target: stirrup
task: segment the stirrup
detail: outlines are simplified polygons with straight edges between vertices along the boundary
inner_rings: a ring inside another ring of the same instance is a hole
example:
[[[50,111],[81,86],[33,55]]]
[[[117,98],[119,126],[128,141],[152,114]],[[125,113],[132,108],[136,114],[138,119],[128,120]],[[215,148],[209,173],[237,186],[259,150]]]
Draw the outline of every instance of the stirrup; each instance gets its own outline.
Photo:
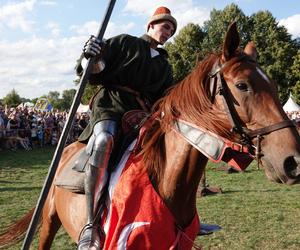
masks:
[[[89,223],[84,226],[79,235],[78,245],[77,246],[77,250],[98,250],[102,249],[103,246],[101,244],[100,237],[100,233],[104,233],[102,231],[100,232],[99,228],[95,225],[92,224],[94,223]]]

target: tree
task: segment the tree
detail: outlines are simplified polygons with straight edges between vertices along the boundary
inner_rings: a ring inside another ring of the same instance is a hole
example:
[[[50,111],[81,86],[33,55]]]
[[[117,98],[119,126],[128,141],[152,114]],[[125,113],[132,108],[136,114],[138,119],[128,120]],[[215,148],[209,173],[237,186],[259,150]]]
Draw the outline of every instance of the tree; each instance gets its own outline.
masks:
[[[98,86],[92,85],[87,84],[85,88],[84,92],[81,99],[81,103],[86,104],[84,105],[88,104],[91,99],[95,94],[98,90],[99,89]],[[80,78],[79,78],[75,80],[74,81],[75,85],[78,85],[80,81]]]
[[[290,35],[285,27],[278,25],[278,23],[269,11],[260,11],[250,17],[251,29],[251,39],[256,44],[259,56],[258,61],[261,66],[266,72],[277,84],[280,98],[282,101],[288,98],[288,93],[294,84],[294,77],[289,73],[293,63],[293,58],[297,52],[297,46],[296,42],[292,40]]]
[[[22,101],[21,98],[15,90],[14,88],[13,90],[6,95],[3,99],[3,104],[6,105],[13,107],[15,107],[19,105]]]
[[[64,90],[62,94],[62,97],[60,105],[62,105],[59,107],[63,110],[69,110],[72,104],[74,97],[76,93],[76,89],[70,89],[68,90]]]
[[[57,91],[50,91],[46,97],[50,103],[50,105],[51,103],[54,109],[59,109],[59,107],[61,104],[61,100],[59,99],[60,93]]]
[[[34,98],[29,101],[32,102],[33,104],[37,104],[36,103],[38,99],[39,98]]]
[[[202,44],[202,53],[205,54],[212,53],[212,52],[216,53],[221,51],[222,45],[224,40],[224,36],[229,26],[233,21],[237,21],[237,27],[238,25],[241,41],[241,46],[244,46],[249,39],[249,22],[248,18],[237,5],[231,4],[227,6],[222,10],[218,10],[214,9],[210,12],[210,19],[204,23],[203,29],[206,34]]]
[[[166,48],[169,54],[169,60],[173,68],[173,72],[175,81],[181,80],[194,68],[196,61],[201,60],[209,53],[214,52],[219,52],[224,39],[224,35],[230,23],[235,20],[237,21],[240,28],[240,33],[245,45],[245,40],[249,37],[248,33],[248,19],[236,4],[232,4],[227,6],[224,10],[220,11],[214,9],[211,12],[209,21],[205,22],[203,28],[196,24],[189,24],[180,30],[179,34],[174,38],[174,42],[166,44]]]
[[[291,73],[293,76],[294,82],[294,86],[292,87],[292,91],[291,91],[295,100],[299,105],[300,101],[300,49],[299,49],[293,59],[293,65],[291,68]]]
[[[258,51],[258,63],[266,72],[278,85],[279,94],[281,101],[285,100],[288,96],[289,91],[294,88],[295,85],[298,80],[296,74],[290,74],[291,68],[293,64],[294,58],[300,45],[299,39],[292,40],[290,35],[285,27],[278,25],[278,23],[269,11],[260,11],[249,17],[244,14],[238,6],[234,4],[230,4],[222,10],[213,9],[210,14],[210,20],[205,22],[202,30],[205,34],[200,50],[201,51],[200,55],[202,56],[212,52],[217,53],[221,51],[221,48],[227,28],[232,21],[237,21],[241,41],[240,45],[243,49],[248,41],[254,41]]]
[[[174,43],[166,43],[166,50],[168,51],[170,64],[172,65],[173,69],[174,80],[177,81],[181,80],[194,68],[199,56],[202,41],[205,35],[199,25],[190,23],[181,29],[178,35],[174,39]]]

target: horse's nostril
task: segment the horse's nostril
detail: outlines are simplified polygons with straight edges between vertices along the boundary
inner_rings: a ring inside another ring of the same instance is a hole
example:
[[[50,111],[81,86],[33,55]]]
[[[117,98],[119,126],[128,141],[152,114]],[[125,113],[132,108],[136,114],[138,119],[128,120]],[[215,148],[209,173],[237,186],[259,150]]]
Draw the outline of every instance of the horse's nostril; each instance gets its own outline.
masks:
[[[289,157],[287,157],[284,162],[284,168],[286,173],[289,177],[294,178],[300,176],[300,158],[291,156]]]

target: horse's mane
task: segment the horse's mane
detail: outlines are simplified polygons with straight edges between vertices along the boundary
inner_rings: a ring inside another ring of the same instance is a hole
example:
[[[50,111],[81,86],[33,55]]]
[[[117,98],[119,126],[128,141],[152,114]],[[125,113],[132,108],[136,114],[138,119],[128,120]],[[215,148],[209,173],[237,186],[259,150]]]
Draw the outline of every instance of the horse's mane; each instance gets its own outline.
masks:
[[[220,120],[221,111],[214,102],[210,92],[209,85],[210,81],[209,76],[213,66],[219,59],[220,55],[211,54],[196,66],[194,70],[183,80],[172,87],[165,96],[156,102],[153,108],[153,115],[159,116],[155,119],[149,119],[150,125],[146,131],[141,146],[141,150],[138,154],[143,156],[143,161],[150,177],[153,177],[154,180],[158,180],[162,174],[166,158],[165,155],[165,142],[164,144],[165,133],[171,129],[170,126],[176,117],[179,117],[184,120],[191,122],[196,125],[207,129],[214,133],[227,138],[229,137],[228,127],[226,127],[225,121]]]

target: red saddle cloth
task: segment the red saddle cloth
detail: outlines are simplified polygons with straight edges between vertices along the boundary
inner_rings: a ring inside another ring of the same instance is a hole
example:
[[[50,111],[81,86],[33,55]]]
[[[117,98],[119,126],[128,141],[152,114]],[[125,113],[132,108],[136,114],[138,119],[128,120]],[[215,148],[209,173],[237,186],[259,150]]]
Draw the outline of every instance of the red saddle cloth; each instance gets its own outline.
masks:
[[[105,222],[102,226],[106,233],[106,239],[104,245],[104,249],[151,249],[156,250],[179,249],[191,249],[195,238],[199,230],[199,219],[197,213],[191,223],[187,228],[180,230],[176,227],[174,217],[154,189],[151,183],[140,158],[135,158],[129,154],[121,160],[121,174],[116,173],[112,178],[112,182],[110,188],[110,198],[111,202],[107,217]]]

